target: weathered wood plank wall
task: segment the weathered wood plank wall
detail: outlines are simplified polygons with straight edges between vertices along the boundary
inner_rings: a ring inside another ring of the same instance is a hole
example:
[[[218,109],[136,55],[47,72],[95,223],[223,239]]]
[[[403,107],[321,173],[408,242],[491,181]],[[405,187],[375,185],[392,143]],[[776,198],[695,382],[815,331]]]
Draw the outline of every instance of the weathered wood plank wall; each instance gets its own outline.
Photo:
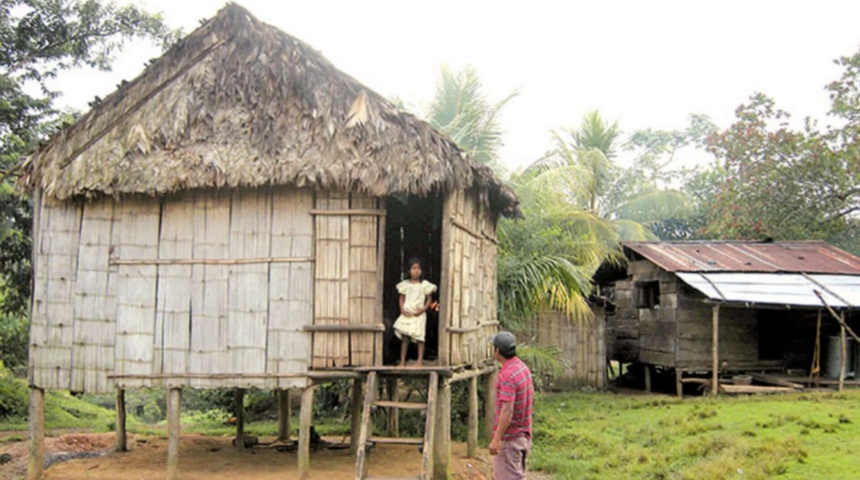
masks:
[[[312,191],[293,189],[239,191],[193,191],[165,198],[135,197],[64,203],[42,201],[36,230],[30,383],[41,388],[107,393],[114,390],[113,374],[126,376],[116,381],[125,387],[185,385],[204,388],[243,386],[291,388],[304,386],[310,355],[310,334],[303,329],[313,323],[313,242]]]
[[[496,267],[497,241],[495,235],[496,219],[488,206],[485,191],[469,190],[453,192],[448,198],[443,213],[443,230],[448,229],[447,234],[443,234],[443,255],[448,256],[443,261],[443,272],[442,301],[447,301],[440,313],[440,321],[444,327],[442,336],[449,335],[444,346],[440,345],[440,354],[447,363],[452,365],[467,364],[473,365],[492,359],[492,353],[487,338],[498,330],[496,306]]]

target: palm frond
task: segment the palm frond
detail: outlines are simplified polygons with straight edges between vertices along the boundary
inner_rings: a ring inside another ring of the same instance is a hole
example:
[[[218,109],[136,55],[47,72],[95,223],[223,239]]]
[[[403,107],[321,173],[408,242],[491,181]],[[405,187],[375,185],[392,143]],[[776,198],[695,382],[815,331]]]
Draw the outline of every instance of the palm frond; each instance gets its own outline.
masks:
[[[611,224],[616,231],[620,240],[627,241],[654,241],[659,239],[656,235],[643,225],[632,220],[622,219],[612,220]]]
[[[544,346],[532,344],[524,344],[517,347],[517,356],[528,366],[531,371],[533,379],[537,388],[541,388],[545,380],[550,382],[560,377],[568,366],[563,357],[562,352],[558,347],[552,346]]]
[[[641,224],[648,224],[670,218],[686,218],[694,213],[693,200],[685,193],[675,190],[655,190],[629,199],[612,213],[618,218],[635,221]]]

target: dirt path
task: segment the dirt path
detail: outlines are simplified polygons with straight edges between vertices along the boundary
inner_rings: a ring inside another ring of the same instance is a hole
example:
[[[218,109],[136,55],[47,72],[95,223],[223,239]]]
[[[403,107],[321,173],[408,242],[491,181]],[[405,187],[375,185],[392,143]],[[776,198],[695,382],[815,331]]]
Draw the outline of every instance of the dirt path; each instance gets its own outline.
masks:
[[[256,448],[240,453],[230,446],[230,438],[193,435],[183,435],[181,440],[180,461],[181,478],[190,480],[245,479],[273,480],[296,479],[296,452],[280,452],[267,448]],[[132,436],[129,441],[131,451],[121,454],[112,453],[94,458],[73,460],[51,466],[47,471],[46,479],[55,480],[105,479],[158,480],[164,479],[167,441],[165,437],[150,437]],[[413,477],[418,475],[421,457],[414,446],[375,446],[370,458],[369,476]],[[311,479],[330,480],[353,479],[354,459],[346,450],[324,450],[311,453]],[[113,434],[73,434],[46,439],[47,452],[96,452],[109,451],[113,445]],[[452,448],[452,473],[454,478],[477,480],[492,478],[492,468],[485,450],[475,459],[465,459],[465,444],[454,444]],[[0,453],[10,453],[15,461],[0,468],[0,479],[11,480],[24,473],[26,466],[26,441],[0,446]]]

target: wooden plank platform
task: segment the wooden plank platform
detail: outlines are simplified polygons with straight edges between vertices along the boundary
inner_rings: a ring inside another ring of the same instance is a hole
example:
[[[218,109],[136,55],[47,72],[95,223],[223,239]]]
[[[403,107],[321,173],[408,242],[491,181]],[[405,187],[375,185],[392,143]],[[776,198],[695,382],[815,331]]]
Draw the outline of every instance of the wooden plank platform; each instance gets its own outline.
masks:
[[[435,372],[439,375],[448,377],[457,372],[463,371],[466,368],[462,366],[425,366],[419,367],[409,366],[405,367],[393,366],[373,366],[369,367],[357,367],[352,369],[353,371],[363,373],[375,372],[380,375],[415,376],[424,376]]]
[[[421,438],[393,437],[371,436],[368,443],[381,444],[410,445],[423,445],[425,439]]]
[[[377,401],[373,404],[378,407],[389,408],[405,409],[418,410],[427,410],[427,404],[423,403],[406,402],[390,401]]]
[[[743,385],[731,385],[725,384],[720,386],[720,392],[727,394],[756,394],[779,393],[784,393],[794,392],[798,391],[792,388],[767,386]]]

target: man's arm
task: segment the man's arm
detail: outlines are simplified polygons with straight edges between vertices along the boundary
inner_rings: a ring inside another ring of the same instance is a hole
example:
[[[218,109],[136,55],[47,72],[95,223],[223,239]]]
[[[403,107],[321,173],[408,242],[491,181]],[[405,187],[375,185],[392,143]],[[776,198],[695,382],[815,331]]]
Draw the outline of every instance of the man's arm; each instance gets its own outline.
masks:
[[[501,442],[504,434],[507,430],[511,422],[514,410],[513,406],[513,402],[502,402],[501,411],[498,421],[498,425],[494,433],[493,438],[489,446],[489,451],[491,455],[498,455],[501,446]]]

